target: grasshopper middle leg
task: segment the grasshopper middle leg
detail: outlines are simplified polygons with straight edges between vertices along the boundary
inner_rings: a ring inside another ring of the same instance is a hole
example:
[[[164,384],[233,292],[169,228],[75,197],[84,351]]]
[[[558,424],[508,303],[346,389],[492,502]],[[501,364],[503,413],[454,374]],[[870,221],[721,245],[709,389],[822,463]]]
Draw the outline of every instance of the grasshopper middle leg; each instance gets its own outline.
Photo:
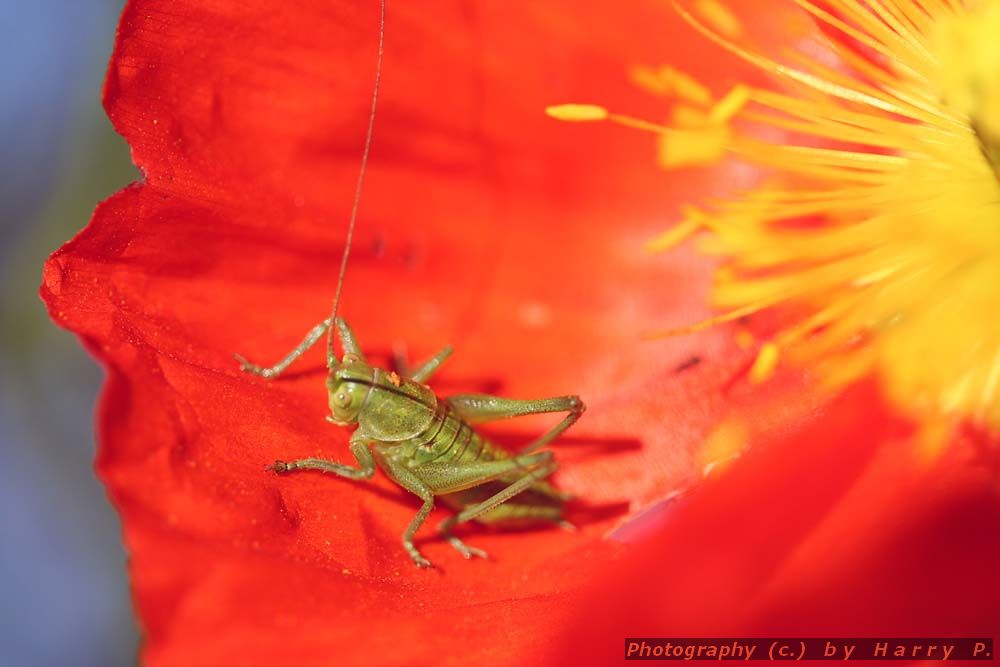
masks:
[[[300,344],[274,365],[269,367],[263,367],[251,362],[240,354],[234,355],[244,372],[267,379],[272,379],[278,377],[293,363],[320,340],[334,322],[331,318],[327,318],[312,328],[306,335]],[[345,353],[354,354],[360,358],[364,358],[356,341],[354,334],[344,319],[338,317],[336,321],[337,333]],[[327,359],[328,368],[336,363],[336,359]]]
[[[444,348],[413,371],[410,378],[418,382],[426,382],[450,356],[453,352],[453,348],[449,345]]]

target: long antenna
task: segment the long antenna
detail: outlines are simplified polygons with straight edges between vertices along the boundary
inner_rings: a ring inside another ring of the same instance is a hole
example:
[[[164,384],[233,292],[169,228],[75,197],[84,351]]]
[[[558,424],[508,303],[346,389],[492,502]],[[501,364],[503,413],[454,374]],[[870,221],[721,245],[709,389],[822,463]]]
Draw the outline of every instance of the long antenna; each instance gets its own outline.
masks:
[[[335,358],[334,345],[334,331],[336,327],[336,318],[340,301],[359,208],[361,199],[364,177],[371,148],[376,110],[382,73],[387,0],[381,0],[380,7],[378,49],[371,107],[367,131],[345,243],[333,304],[327,341],[327,354],[328,366],[332,367]]]

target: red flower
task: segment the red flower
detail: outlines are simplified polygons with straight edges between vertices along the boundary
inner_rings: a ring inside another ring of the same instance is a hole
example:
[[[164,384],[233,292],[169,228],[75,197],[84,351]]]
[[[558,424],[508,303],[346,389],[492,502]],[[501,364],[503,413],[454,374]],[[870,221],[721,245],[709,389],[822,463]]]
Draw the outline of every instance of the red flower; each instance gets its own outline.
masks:
[[[279,478],[264,469],[274,460],[316,455],[348,462],[347,432],[327,423],[321,352],[312,352],[289,378],[267,383],[240,373],[231,355],[274,361],[328,312],[367,116],[376,34],[377,3],[131,1],[124,13],[105,91],[107,113],[130,144],[145,180],[100,204],[90,225],[47,262],[42,293],[56,321],[76,332],[109,371],[100,409],[98,471],[122,517],[147,664],[533,664],[571,645],[620,649],[624,634],[781,629],[802,582],[833,572],[852,591],[879,565],[906,552],[911,569],[866,602],[870,631],[878,631],[890,593],[927,582],[939,594],[963,579],[936,577],[970,561],[913,557],[906,528],[855,559],[825,549],[832,540],[862,542],[893,521],[937,526],[964,501],[976,506],[967,516],[996,517],[996,498],[934,475],[942,490],[915,505],[899,497],[918,488],[880,445],[889,433],[866,393],[845,397],[837,431],[825,431],[809,417],[816,405],[801,376],[785,375],[761,393],[731,379],[752,360],[719,330],[665,343],[642,343],[638,335],[666,323],[702,318],[709,266],[687,250],[665,260],[642,249],[686,199],[722,191],[746,176],[733,165],[663,179],[647,138],[607,128],[569,129],[543,117],[544,106],[569,98],[600,97],[650,117],[659,107],[623,76],[627,64],[670,60],[722,84],[748,68],[710,48],[663,3],[560,7],[533,3],[474,6],[456,2],[390,6],[383,92],[359,228],[342,309],[372,357],[402,343],[422,357],[450,341],[457,351],[434,387],[441,393],[489,388],[519,398],[579,392],[591,409],[557,451],[559,485],[579,495],[578,532],[469,530],[469,541],[496,557],[490,562],[465,562],[427,528],[421,548],[441,569],[416,570],[398,543],[417,501],[380,475],[366,485],[311,473]],[[690,485],[714,459],[700,444],[724,417],[740,413],[755,439],[774,430],[777,442],[754,452],[681,505],[624,562],[634,564],[622,578],[618,543],[603,539],[625,516]],[[969,606],[967,630],[996,611],[995,578],[987,591],[959,593],[951,601]],[[956,553],[996,557],[996,540],[951,534]],[[645,607],[607,591],[648,592]],[[754,16],[764,21],[771,3],[753,2]],[[729,616],[752,593],[759,604]],[[696,354],[702,363],[677,373]]]

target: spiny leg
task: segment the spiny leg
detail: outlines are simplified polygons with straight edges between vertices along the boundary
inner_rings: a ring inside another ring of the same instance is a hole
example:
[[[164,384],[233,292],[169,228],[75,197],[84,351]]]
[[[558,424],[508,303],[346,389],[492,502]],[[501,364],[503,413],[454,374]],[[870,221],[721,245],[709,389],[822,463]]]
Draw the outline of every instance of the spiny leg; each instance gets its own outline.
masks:
[[[551,461],[520,478],[492,496],[481,502],[466,508],[457,514],[448,518],[441,524],[439,529],[443,536],[467,559],[474,555],[486,558],[486,553],[481,550],[469,547],[451,533],[451,529],[456,525],[476,518],[497,508],[508,500],[530,488],[537,481],[553,473],[557,468],[557,463]]]
[[[277,461],[268,468],[279,474],[283,474],[299,470],[317,470],[338,475],[346,478],[360,480],[370,479],[374,475],[375,465],[371,452],[366,442],[352,437],[350,448],[358,464],[357,468],[335,462],[317,458],[307,458],[289,462]]]
[[[382,467],[388,476],[404,488],[418,496],[423,502],[422,506],[405,531],[402,537],[402,543],[407,552],[418,567],[432,567],[431,562],[424,557],[413,544],[413,538],[434,507],[434,494],[431,488],[420,479],[413,471],[397,462],[376,447],[376,454]]]
[[[574,499],[574,495],[568,492],[562,491],[553,487],[545,481],[539,481],[533,486],[532,491],[546,497],[563,502],[569,501]]]
[[[489,461],[480,461],[460,463],[426,463],[411,469],[415,474],[438,495],[454,493],[509,476],[526,473],[536,469],[552,460],[552,453],[548,451],[534,454]]]
[[[437,494],[455,493],[510,476],[515,473],[530,473],[542,466],[548,465],[553,457],[550,451],[542,453],[492,461],[481,461],[456,465],[452,464],[425,464],[413,469],[413,473]],[[447,541],[466,558],[473,556],[487,557],[486,552],[468,546],[454,535],[442,523],[442,532]]]
[[[453,352],[451,345],[445,347],[435,355],[414,369],[409,364],[405,345],[400,344],[394,346],[392,353],[394,369],[403,377],[419,382],[426,382]]]
[[[457,550],[465,559],[471,559],[473,556],[486,559],[489,558],[489,554],[484,550],[474,547],[469,546],[451,532],[451,524],[446,520],[440,525],[439,530],[441,534],[451,546]]]
[[[344,318],[338,316],[336,323],[338,338],[345,356],[350,354],[355,356],[362,361],[366,360],[354,333]],[[327,359],[331,366],[337,361],[334,359]]]
[[[404,547],[407,551],[411,558],[418,567],[432,567],[431,562],[424,557],[416,548],[413,543],[413,539],[417,531],[426,520],[434,506],[433,494],[426,487],[422,488],[407,488],[419,496],[423,502],[422,506],[405,531],[402,539]]]
[[[301,356],[320,340],[329,329],[332,323],[331,319],[327,318],[310,330],[300,344],[276,364],[270,367],[262,367],[251,362],[241,355],[237,354],[234,355],[240,365],[242,371],[268,379],[276,378]],[[336,321],[338,336],[345,354],[354,354],[363,360],[364,359],[353,333],[344,319],[338,317]],[[337,363],[335,358],[328,358],[327,363],[330,368]]]
[[[425,382],[432,377],[432,376],[443,363],[453,352],[453,348],[448,345],[413,371],[409,377],[416,382]]]
[[[475,518],[479,522],[488,524],[522,520],[549,522],[568,532],[575,532],[578,528],[563,517],[563,510],[561,506],[555,506],[535,505],[523,503],[507,502]],[[533,486],[532,491],[537,490],[537,483]]]
[[[475,518],[479,522],[489,524],[513,521],[540,521],[549,522],[568,530],[575,530],[575,527],[563,518],[563,509],[561,505],[538,505],[509,501]]]
[[[240,354],[233,355],[239,363],[242,371],[267,379],[271,379],[277,377],[317,342],[328,331],[332,320],[328,318],[311,329],[299,345],[277,363],[269,367],[263,367],[251,362]]]
[[[453,517],[452,525],[465,522],[476,518],[484,513],[493,509],[531,487],[535,482],[552,474],[558,467],[556,461],[552,461],[528,473],[487,499],[463,510]]]
[[[505,398],[482,394],[455,395],[447,399],[449,403],[461,417],[472,423],[504,419],[525,415],[567,411],[566,417],[544,435],[527,445],[521,450],[522,454],[530,453],[546,445],[557,437],[579,419],[586,407],[579,397],[574,395],[542,399],[526,400]]]
[[[504,459],[456,464],[452,463],[428,463],[407,470],[437,495],[456,493],[516,474],[528,473],[550,463],[552,459],[551,451]],[[469,559],[472,555],[487,557],[486,552],[466,546],[462,541],[448,533],[444,535],[451,545]]]

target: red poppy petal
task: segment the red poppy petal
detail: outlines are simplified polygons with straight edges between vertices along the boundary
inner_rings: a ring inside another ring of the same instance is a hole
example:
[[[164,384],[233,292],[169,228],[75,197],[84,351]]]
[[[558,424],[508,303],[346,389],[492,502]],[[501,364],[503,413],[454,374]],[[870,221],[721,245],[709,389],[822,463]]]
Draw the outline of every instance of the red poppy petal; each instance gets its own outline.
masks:
[[[500,662],[535,657],[609,547],[598,540],[616,518],[605,513],[581,522],[581,531],[473,532],[472,541],[497,555],[496,563],[465,563],[437,540],[421,546],[447,573],[416,571],[399,546],[399,534],[415,512],[414,500],[382,477],[367,486],[307,473],[279,479],[264,468],[276,459],[315,455],[347,461],[346,433],[327,424],[319,350],[286,379],[268,384],[238,373],[231,353],[273,361],[327,313],[366,120],[375,30],[375,4],[297,5],[293,11],[273,3],[133,2],[123,16],[106,92],[108,114],[129,141],[146,181],[103,202],[90,225],[46,264],[43,294],[56,321],[77,332],[110,372],[101,405],[99,471],[121,513],[150,664],[205,664],[242,655],[267,662],[358,661],[384,654],[390,664],[450,655]],[[693,476],[691,450],[729,403],[720,389],[744,360],[717,332],[666,345],[640,343],[637,335],[666,321],[691,321],[704,313],[705,264],[682,250],[668,261],[646,255],[641,244],[669,222],[674,198],[732,186],[740,176],[729,167],[667,179],[654,169],[649,138],[603,127],[577,133],[542,116],[546,104],[589,95],[653,117],[660,105],[623,82],[627,64],[676,58],[708,72],[731,66],[696,53],[700,41],[666,7],[575,7],[571,13],[536,5],[470,11],[463,2],[393,9],[376,143],[343,307],[366,348],[377,354],[402,341],[421,356],[450,341],[459,351],[437,384],[445,393],[499,384],[504,394],[526,396],[580,392],[592,408],[572,443],[558,450],[564,469],[560,482],[593,505],[660,498]],[[683,377],[672,370],[695,352],[707,361]],[[653,38],[683,34],[670,45]],[[497,627],[520,629],[498,639]]]
[[[993,476],[957,457],[929,466],[917,463],[905,429],[895,424],[881,405],[874,386],[859,387],[830,406],[821,419],[758,447],[698,491],[659,512],[656,535],[620,563],[616,574],[599,583],[581,608],[577,623],[554,653],[610,664],[622,659],[621,638],[628,636],[847,637],[993,636],[1000,613],[1000,576],[993,565],[1000,556],[1000,538],[992,528],[1000,515],[1000,499]]]

